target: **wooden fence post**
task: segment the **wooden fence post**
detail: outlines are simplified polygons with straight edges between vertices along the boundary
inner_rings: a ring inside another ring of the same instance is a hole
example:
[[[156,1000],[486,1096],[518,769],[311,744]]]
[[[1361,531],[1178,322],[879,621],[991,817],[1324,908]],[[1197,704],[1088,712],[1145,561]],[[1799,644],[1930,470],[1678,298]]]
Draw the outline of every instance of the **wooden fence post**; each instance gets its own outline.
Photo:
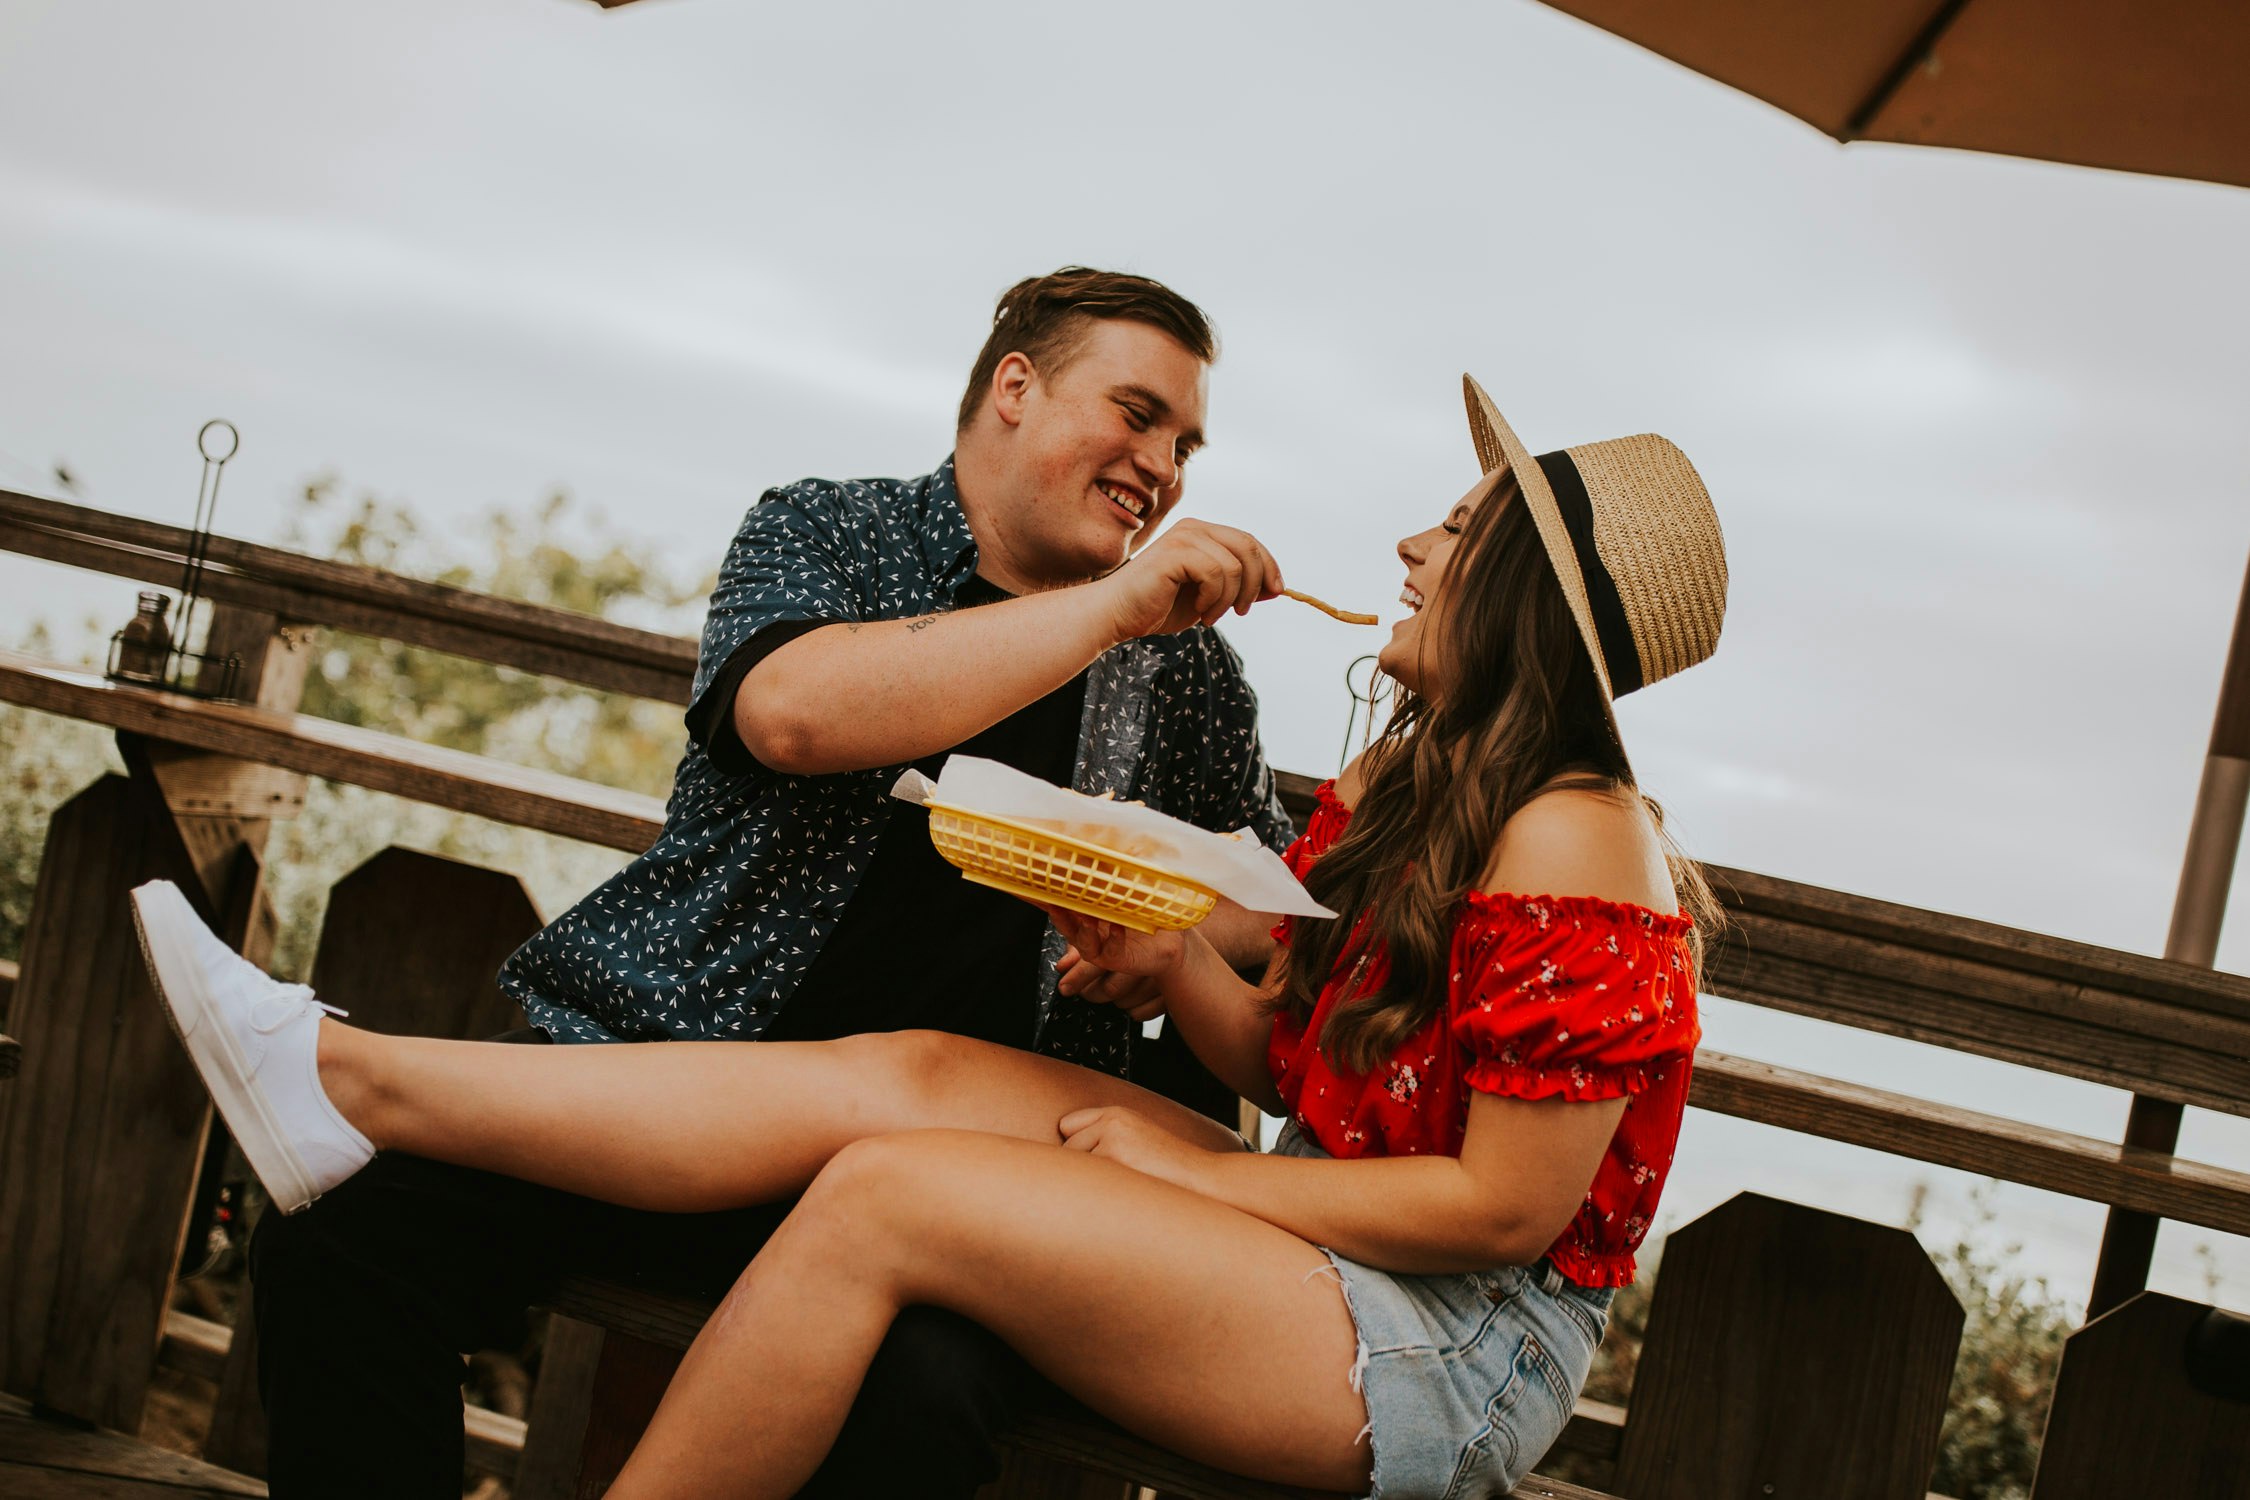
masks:
[[[24,1048],[23,1073],[0,1092],[0,1386],[58,1413],[130,1433],[139,1427],[210,1108],[195,1070],[166,1025],[143,966],[127,900],[130,887],[152,878],[172,879],[210,916],[212,909],[173,819],[150,784],[114,775],[102,778],[60,808],[50,823],[9,1020]]]
[[[542,924],[516,876],[394,846],[379,852],[337,883],[331,894],[312,971],[312,986],[324,1001],[348,1010],[352,1025],[396,1035],[479,1038],[522,1024],[521,1013],[500,994],[494,979],[503,960]],[[266,1432],[255,1384],[256,1336],[250,1304],[246,1299],[224,1369],[204,1454],[209,1461],[243,1473],[264,1474]]]
[[[1922,1500],[1932,1471],[1964,1318],[1962,1308],[1913,1236],[1907,1232],[1744,1192],[1668,1238],[1611,1487],[1636,1500],[1704,1500],[1713,1496],[1818,1496],[1825,1500]]]
[[[994,1500],[1132,1500],[1139,1487],[1111,1475],[1100,1473],[1051,1457],[1011,1448],[1002,1453],[1002,1475],[992,1484],[979,1492],[979,1500],[989,1496]]]
[[[554,1311],[549,1316],[541,1357],[541,1369],[527,1417],[525,1445],[512,1481],[511,1500],[575,1500],[581,1453],[577,1442],[553,1440],[558,1433],[578,1437],[588,1431],[606,1333],[602,1328]]]
[[[7,1024],[8,1005],[17,979],[17,965],[10,961],[0,959],[0,1028]],[[13,1078],[20,1064],[20,1045],[10,1036],[0,1033],[0,1081]]]
[[[2250,1352],[2243,1351],[2240,1325],[2226,1331],[2237,1336],[2223,1349],[2210,1337],[2231,1314],[2161,1294],[2144,1292],[2075,1331],[2066,1343],[2032,1491],[2033,1500],[2103,1500],[2123,1494],[2190,1497],[2194,1500],[2250,1500]],[[2199,1333],[2211,1344],[2215,1376],[2232,1375],[2232,1392],[2191,1377],[2190,1366]]]
[[[610,1329],[604,1331],[588,1406],[595,1419],[586,1426],[570,1493],[572,1500],[597,1500],[606,1493],[647,1427],[685,1351]]]

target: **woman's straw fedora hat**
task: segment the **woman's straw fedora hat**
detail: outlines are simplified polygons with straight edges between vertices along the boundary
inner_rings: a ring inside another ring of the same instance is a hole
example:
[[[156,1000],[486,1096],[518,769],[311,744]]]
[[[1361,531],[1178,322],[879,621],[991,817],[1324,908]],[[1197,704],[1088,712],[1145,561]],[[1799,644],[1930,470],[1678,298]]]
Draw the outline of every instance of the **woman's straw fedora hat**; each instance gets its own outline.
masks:
[[[1509,468],[1536,523],[1607,696],[1613,699],[1678,672],[1711,656],[1721,631],[1728,580],[1723,538],[1708,492],[1684,453],[1663,437],[1643,434],[1532,456],[1479,383],[1463,375],[1471,434],[1484,472]]]

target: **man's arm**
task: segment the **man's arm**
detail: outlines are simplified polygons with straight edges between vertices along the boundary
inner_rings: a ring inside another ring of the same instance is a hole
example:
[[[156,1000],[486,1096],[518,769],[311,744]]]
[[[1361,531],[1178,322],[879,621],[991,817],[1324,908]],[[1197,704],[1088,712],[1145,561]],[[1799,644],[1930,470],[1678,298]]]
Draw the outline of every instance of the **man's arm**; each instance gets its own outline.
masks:
[[[948,614],[913,619],[823,626],[774,650],[745,676],[732,705],[733,722],[745,746],[767,767],[793,775],[842,772],[910,761],[952,747],[1065,684],[1111,646],[1136,637],[1176,632],[1279,594],[1280,569],[1254,537],[1228,528],[1185,520],[1121,568],[1097,581]]]
[[[743,743],[762,764],[789,775],[840,772],[916,760],[966,740],[1065,684],[1118,641],[1095,587],[1080,586],[917,619],[824,625],[776,649],[749,672],[735,694],[732,718]]]

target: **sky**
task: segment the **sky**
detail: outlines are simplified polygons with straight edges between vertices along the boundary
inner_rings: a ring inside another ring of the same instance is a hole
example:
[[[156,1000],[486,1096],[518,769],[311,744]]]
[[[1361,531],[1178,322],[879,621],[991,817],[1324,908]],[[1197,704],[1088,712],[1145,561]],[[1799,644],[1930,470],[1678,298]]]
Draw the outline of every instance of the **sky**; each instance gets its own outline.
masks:
[[[1299,588],[1395,618],[1398,537],[1429,524],[1475,477],[1458,378],[1474,371],[1534,450],[1653,429],[1686,449],[1714,494],[1729,543],[1731,605],[1715,659],[1622,705],[1635,764],[1692,853],[1726,864],[2141,952],[2160,952],[2250,537],[2249,192],[1961,153],[1833,142],[1773,110],[1528,0],[1390,5],[754,3],[650,0],[610,13],[578,1],[0,0],[0,486],[52,494],[63,462],[87,504],[185,524],[194,508],[196,428],[223,415],[244,434],[223,489],[221,531],[269,540],[304,482],[328,473],[453,525],[566,488],[692,577],[707,574],[761,489],[807,475],[921,474],[947,453],[957,392],[1001,288],[1073,261],[1157,275],[1210,311],[1224,343],[1185,508],[1259,533]],[[1714,1000],[1707,1045],[2102,1137],[2122,1130],[2120,1093]],[[1666,1203],[1678,1223],[1746,1187],[1894,1222],[1926,1182],[1935,1227],[1972,1217],[1963,1175],[1697,1113]],[[1345,727],[1344,668],[1374,637],[1277,602],[1227,627],[1248,662],[1277,766],[1332,773]],[[2089,1283],[2099,1209],[2011,1187],[1990,1230],[2074,1299]],[[46,620],[129,614],[131,588],[0,555],[0,639]],[[2250,1306],[2250,1241],[2168,1226],[2154,1285]],[[2183,1150],[2250,1170],[2250,1123],[2191,1110]],[[2237,894],[2219,963],[2250,970],[2250,895]]]

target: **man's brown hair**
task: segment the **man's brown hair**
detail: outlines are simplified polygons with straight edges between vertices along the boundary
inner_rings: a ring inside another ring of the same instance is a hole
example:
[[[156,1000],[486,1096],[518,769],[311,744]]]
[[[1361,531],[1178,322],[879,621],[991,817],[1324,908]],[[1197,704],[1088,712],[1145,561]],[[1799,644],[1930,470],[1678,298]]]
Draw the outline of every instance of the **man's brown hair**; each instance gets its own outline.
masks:
[[[990,334],[973,368],[959,408],[957,431],[965,431],[974,420],[999,364],[1011,353],[1022,352],[1049,381],[1066,368],[1079,349],[1091,323],[1098,320],[1138,321],[1167,333],[1204,364],[1217,357],[1216,335],[1204,313],[1194,304],[1153,279],[1071,265],[1047,275],[1025,279],[1007,290],[997,302]]]

